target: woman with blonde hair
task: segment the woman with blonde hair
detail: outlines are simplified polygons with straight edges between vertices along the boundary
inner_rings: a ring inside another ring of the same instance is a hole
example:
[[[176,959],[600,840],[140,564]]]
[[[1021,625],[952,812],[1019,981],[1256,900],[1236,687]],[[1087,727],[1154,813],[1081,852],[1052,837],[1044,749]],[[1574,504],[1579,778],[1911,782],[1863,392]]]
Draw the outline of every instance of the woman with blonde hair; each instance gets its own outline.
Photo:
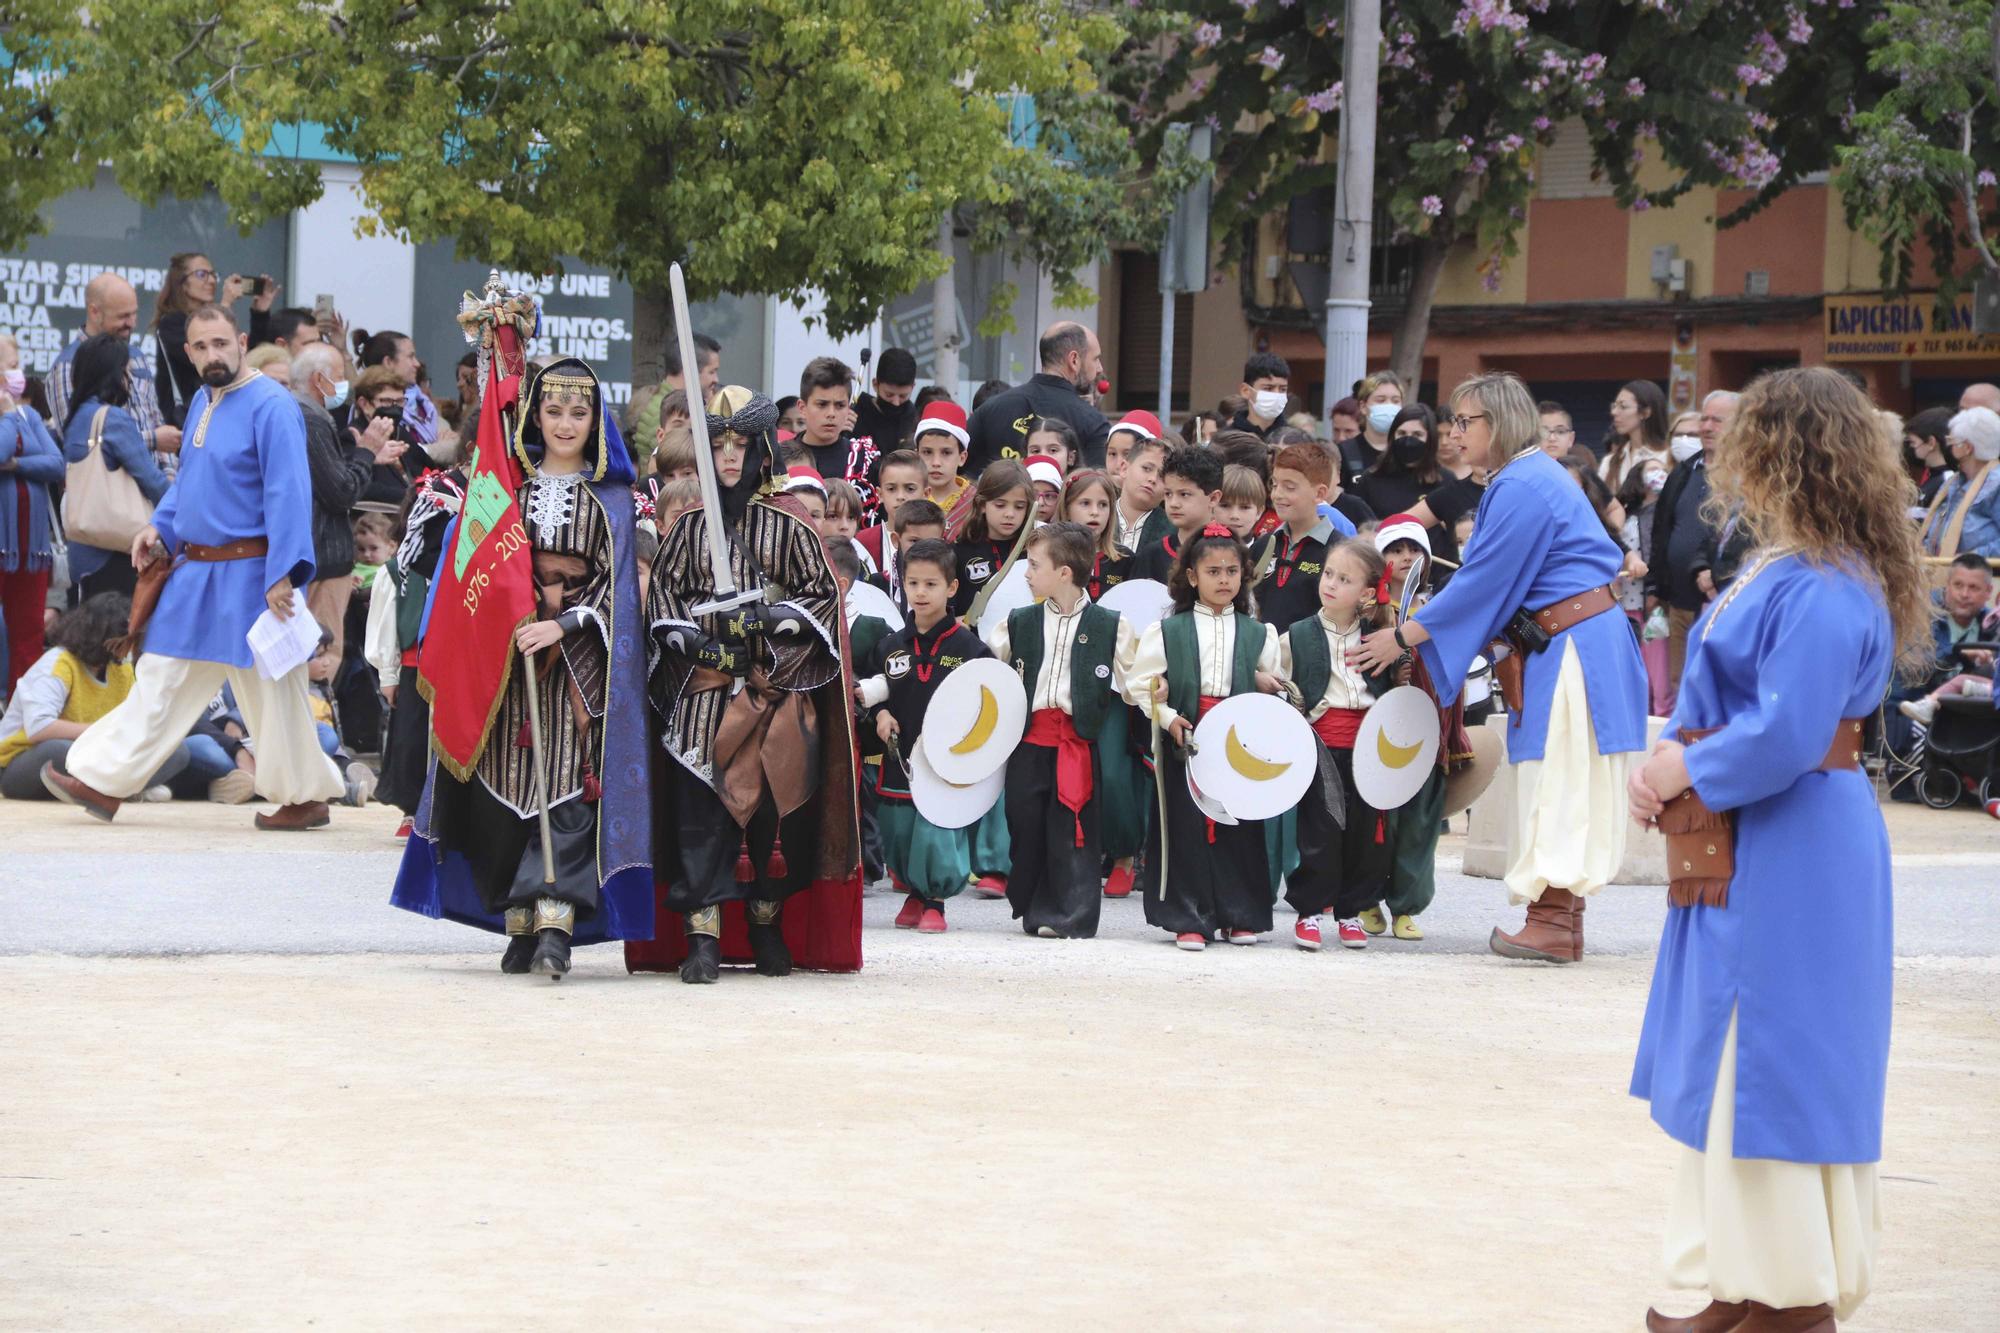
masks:
[[[1612,880],[1623,857],[1627,820],[1620,798],[1630,754],[1645,749],[1648,686],[1637,644],[1610,588],[1625,555],[1568,471],[1541,449],[1536,401],[1516,375],[1495,372],[1470,379],[1455,390],[1444,423],[1472,468],[1494,468],[1461,569],[1425,607],[1405,623],[1368,634],[1349,660],[1369,673],[1389,669],[1408,651],[1420,655],[1444,708],[1455,700],[1475,657],[1504,635],[1511,650],[1497,671],[1510,714],[1508,757],[1517,767],[1515,854],[1505,878],[1512,901],[1527,903],[1527,924],[1518,932],[1493,931],[1488,947],[1507,958],[1563,963],[1581,958],[1584,899]]]
[[[1928,588],[1907,513],[1914,492],[1867,397],[1831,369],[1775,371],[1748,387],[1711,469],[1710,510],[1739,513],[1758,543],[1744,570],[1694,625],[1674,718],[1628,786],[1632,817],[1669,831],[1670,900],[1630,1090],[1683,1148],[1663,1253],[1673,1286],[1709,1289],[1712,1304],[1692,1317],[1647,1316],[1654,1333],[1821,1333],[1849,1316],[1869,1292],[1880,1219],[1877,1188],[1890,1028],[1893,924],[1890,850],[1878,804],[1860,763],[1864,720],[1875,712],[1896,665],[1929,665]]]

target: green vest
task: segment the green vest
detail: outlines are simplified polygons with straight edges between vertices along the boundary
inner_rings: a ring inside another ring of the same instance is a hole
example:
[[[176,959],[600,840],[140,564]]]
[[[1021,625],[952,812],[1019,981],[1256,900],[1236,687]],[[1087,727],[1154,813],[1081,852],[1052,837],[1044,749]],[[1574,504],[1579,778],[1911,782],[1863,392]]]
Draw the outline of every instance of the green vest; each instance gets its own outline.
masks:
[[[1178,714],[1192,722],[1198,718],[1201,676],[1198,641],[1194,611],[1172,614],[1161,622],[1163,642],[1167,663],[1168,703]],[[1255,674],[1264,640],[1265,625],[1247,615],[1236,612],[1231,694],[1247,693],[1255,689]]]
[[[1290,642],[1292,667],[1291,678],[1308,710],[1316,706],[1324,696],[1332,674],[1331,652],[1323,623],[1317,614],[1295,623],[1288,632]]]
[[[858,678],[863,667],[867,664],[874,649],[890,631],[886,622],[875,616],[863,614],[856,617],[848,631],[849,635],[850,662]]]
[[[393,556],[384,569],[397,596],[397,629],[399,649],[408,650],[419,645],[429,589],[429,579],[419,571],[403,571]]]
[[[1092,603],[1083,609],[1071,657],[1071,716],[1077,732],[1086,739],[1095,740],[1115,700],[1112,666],[1119,629],[1119,615]],[[1031,706],[1044,658],[1043,609],[1038,603],[1014,610],[1008,618],[1010,662],[1020,676]]]

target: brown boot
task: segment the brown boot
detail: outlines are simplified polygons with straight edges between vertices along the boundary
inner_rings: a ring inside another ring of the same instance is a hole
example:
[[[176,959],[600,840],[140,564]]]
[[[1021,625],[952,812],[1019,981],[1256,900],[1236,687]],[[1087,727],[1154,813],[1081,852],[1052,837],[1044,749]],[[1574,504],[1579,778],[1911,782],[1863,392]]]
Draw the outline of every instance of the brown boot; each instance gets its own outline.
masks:
[[[120,799],[107,796],[70,775],[57,771],[53,762],[47,762],[40,768],[40,778],[45,788],[60,801],[80,807],[93,817],[107,823],[113,820],[122,803]]]
[[[1720,1301],[1712,1301],[1705,1309],[1691,1316],[1675,1317],[1661,1315],[1655,1310],[1649,1309],[1646,1318],[1647,1333],[1732,1333],[1748,1313],[1751,1305],[1747,1302],[1727,1303]]]
[[[1572,894],[1570,923],[1573,949],[1573,961],[1580,961],[1584,951],[1583,928],[1583,917],[1587,900],[1584,895]]]
[[[255,828],[265,831],[300,831],[326,827],[330,822],[330,810],[327,802],[309,802],[284,805],[271,814],[257,814],[254,819]]]
[[[1559,963],[1574,962],[1577,956],[1572,934],[1572,915],[1575,898],[1568,890],[1551,887],[1544,891],[1539,899],[1528,906],[1526,923],[1521,931],[1510,934],[1494,929],[1488,945],[1494,953],[1508,958]]]
[[[1835,1333],[1836,1325],[1833,1305],[1825,1304],[1807,1307],[1775,1308],[1751,1300],[1748,1315],[1734,1327],[1733,1333]]]

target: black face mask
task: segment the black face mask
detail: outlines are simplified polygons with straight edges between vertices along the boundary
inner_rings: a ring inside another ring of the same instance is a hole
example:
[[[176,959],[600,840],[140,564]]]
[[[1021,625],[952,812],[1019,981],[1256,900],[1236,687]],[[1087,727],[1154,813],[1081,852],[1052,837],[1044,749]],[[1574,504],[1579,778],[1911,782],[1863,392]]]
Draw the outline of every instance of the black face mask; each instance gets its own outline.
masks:
[[[1421,462],[1427,451],[1427,442],[1420,437],[1406,436],[1393,439],[1390,444],[1390,454],[1393,461],[1406,468],[1414,466]]]

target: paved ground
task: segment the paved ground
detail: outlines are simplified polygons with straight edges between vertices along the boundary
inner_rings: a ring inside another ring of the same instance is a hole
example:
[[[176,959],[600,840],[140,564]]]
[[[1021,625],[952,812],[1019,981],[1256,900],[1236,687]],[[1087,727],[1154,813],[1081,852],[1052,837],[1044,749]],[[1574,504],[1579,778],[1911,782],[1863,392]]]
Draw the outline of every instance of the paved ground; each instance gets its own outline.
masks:
[[[253,835],[244,808],[133,806],[107,829],[64,809],[0,803],[0,953],[0,1010],[11,1020],[0,1115],[0,1328],[627,1325],[695,1315],[707,1326],[1229,1327],[1629,1329],[1650,1300],[1687,1310],[1696,1300],[1661,1290],[1656,1246],[1674,1150],[1623,1092],[1662,908],[1659,889],[1610,889],[1590,909],[1592,960],[1565,970],[1508,965],[1483,952],[1490,925],[1513,919],[1494,884],[1445,873],[1425,943],[1309,957],[1277,943],[1184,956],[1142,925],[1136,903],[1110,903],[1099,941],[1045,943],[1020,936],[1000,904],[962,902],[938,939],[887,929],[895,900],[871,896],[867,970],[857,977],[728,978],[714,989],[625,974],[615,949],[586,950],[568,983],[500,977],[488,938],[386,908],[397,853],[386,811],[342,812],[323,835]],[[2000,1300],[2000,1153],[1991,1092],[2000,1069],[2000,822],[1897,807],[1889,812],[1898,855],[1898,993],[1885,1166],[1888,1219],[1878,1288],[1855,1329],[1986,1329]]]

